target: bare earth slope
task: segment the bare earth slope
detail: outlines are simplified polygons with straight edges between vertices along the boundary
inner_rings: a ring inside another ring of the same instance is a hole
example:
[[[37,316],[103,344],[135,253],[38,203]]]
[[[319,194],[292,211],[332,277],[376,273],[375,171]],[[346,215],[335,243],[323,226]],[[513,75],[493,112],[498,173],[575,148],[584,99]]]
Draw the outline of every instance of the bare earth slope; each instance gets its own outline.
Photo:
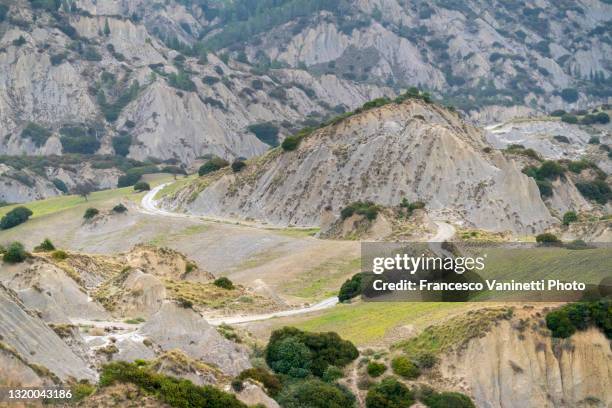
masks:
[[[536,184],[524,175],[513,161],[508,161],[498,152],[489,149],[482,132],[462,122],[456,114],[431,104],[413,100],[398,104],[392,104],[369,110],[317,131],[305,138],[296,150],[291,152],[274,151],[237,175],[228,172],[223,176],[188,187],[165,204],[170,208],[182,207],[193,213],[223,217],[231,216],[250,217],[276,224],[320,225],[322,214],[330,212],[337,216],[342,208],[354,201],[369,200],[384,206],[397,205],[404,197],[411,201],[419,200],[426,203],[428,210],[439,216],[454,218],[476,227],[493,230],[510,230],[517,233],[534,233],[547,227],[553,220],[541,199]],[[197,195],[203,183],[207,187]]]

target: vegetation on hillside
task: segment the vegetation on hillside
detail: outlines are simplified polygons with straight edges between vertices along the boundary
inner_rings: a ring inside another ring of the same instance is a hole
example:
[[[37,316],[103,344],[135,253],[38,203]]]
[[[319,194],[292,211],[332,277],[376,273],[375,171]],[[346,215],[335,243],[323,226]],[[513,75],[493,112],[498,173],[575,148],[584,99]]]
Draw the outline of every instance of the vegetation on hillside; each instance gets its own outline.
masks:
[[[547,326],[551,331],[553,337],[563,338],[567,338],[576,332],[585,330],[590,327],[597,327],[605,334],[608,339],[612,339],[612,301],[607,299],[596,301],[571,303],[550,312],[546,315],[546,322]]]

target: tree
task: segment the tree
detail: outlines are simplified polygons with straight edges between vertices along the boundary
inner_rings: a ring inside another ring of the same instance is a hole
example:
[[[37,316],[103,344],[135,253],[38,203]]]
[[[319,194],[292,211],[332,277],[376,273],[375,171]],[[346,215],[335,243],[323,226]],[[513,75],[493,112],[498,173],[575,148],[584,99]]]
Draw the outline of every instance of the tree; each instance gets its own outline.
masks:
[[[134,191],[140,192],[144,191],[148,191],[152,188],[150,186],[147,182],[141,181],[135,184],[133,188],[134,188]]]
[[[108,18],[105,20],[105,24],[103,32],[106,37],[108,37],[109,36],[111,32],[110,30]]]
[[[573,211],[567,211],[563,216],[563,225],[569,225],[569,224],[578,220],[578,218],[577,214]]]
[[[88,208],[85,212],[83,218],[84,218],[88,220],[94,218],[95,216],[99,214],[99,210],[95,208]]]
[[[579,97],[579,94],[577,90],[572,88],[566,88],[561,91],[561,96],[565,101],[569,103],[573,103],[577,101]]]
[[[39,252],[46,252],[53,251],[55,250],[55,246],[53,244],[50,240],[50,239],[47,238],[42,241],[42,243],[34,248],[34,251]]]
[[[233,290],[234,288],[233,282],[228,278],[226,277],[220,277],[214,281],[214,285],[221,288],[229,290]]]
[[[246,167],[246,163],[242,160],[238,159],[234,161],[231,166],[232,167],[232,171],[235,173],[239,172]]]
[[[123,213],[128,211],[127,207],[125,207],[121,202],[113,207],[112,211],[116,213]]]
[[[403,356],[398,356],[392,360],[392,368],[394,373],[408,379],[416,379],[420,375],[420,371],[418,367],[411,361],[407,357]]]
[[[23,245],[18,242],[13,242],[7,247],[3,256],[3,261],[7,263],[20,263],[24,261],[28,256]]]
[[[5,230],[16,226],[26,222],[33,213],[30,209],[20,206],[15,208],[8,212],[5,216],[0,219],[0,229]]]
[[[214,157],[208,161],[201,166],[198,171],[199,176],[202,176],[211,173],[220,169],[228,166],[230,164],[227,161],[218,157]]]
[[[94,188],[92,184],[88,182],[84,182],[84,183],[77,184],[74,189],[74,192],[85,199],[85,201],[89,201],[87,197],[94,191]]]
[[[370,388],[366,397],[366,408],[410,408],[415,401],[414,394],[406,386],[398,381],[394,378],[387,378]]]
[[[536,241],[537,243],[548,244],[556,244],[560,242],[560,240],[554,234],[550,233],[543,233],[536,236]]]
[[[384,373],[387,369],[386,364],[375,361],[370,361],[367,366],[367,370],[368,374],[372,377],[378,377]]]
[[[306,377],[309,373],[310,366],[312,361],[312,356],[308,347],[297,337],[286,337],[269,348],[270,366],[274,371],[284,374],[288,374],[292,377],[301,378]]]

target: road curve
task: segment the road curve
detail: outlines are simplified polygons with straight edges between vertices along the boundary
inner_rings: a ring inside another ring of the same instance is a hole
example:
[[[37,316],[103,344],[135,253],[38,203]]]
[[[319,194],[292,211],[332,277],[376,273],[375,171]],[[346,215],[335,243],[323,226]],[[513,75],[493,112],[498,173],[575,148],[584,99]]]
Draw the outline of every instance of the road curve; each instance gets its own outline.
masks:
[[[299,315],[322,310],[334,307],[339,301],[338,297],[330,297],[320,302],[310,306],[299,308],[263,314],[229,316],[220,318],[214,318],[206,319],[209,324],[216,326],[222,324],[238,324],[266,320],[273,318]],[[157,206],[157,201],[155,197],[168,183],[164,183],[152,189],[142,198],[141,205],[141,210],[143,213],[167,217],[186,218],[191,218],[201,220],[208,219],[203,217],[184,213],[177,213],[162,209]],[[437,248],[442,252],[441,243],[451,238],[455,234],[455,230],[453,226],[443,221],[434,221],[438,228],[435,235],[429,239],[430,245],[435,252]],[[211,219],[211,221],[229,221],[231,220]],[[252,224],[247,225],[253,227],[258,225]],[[269,229],[271,226],[263,226]]]

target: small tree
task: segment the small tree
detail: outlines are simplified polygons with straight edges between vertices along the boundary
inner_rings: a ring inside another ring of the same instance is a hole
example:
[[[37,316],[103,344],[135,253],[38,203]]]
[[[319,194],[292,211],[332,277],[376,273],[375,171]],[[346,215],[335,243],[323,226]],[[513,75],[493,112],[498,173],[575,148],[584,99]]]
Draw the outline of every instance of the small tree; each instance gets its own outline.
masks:
[[[578,218],[577,214],[573,211],[567,211],[563,216],[563,225],[569,225],[569,224],[578,220]]]
[[[150,185],[146,182],[140,181],[134,185],[134,191],[140,192],[144,191],[148,191],[151,189]]]
[[[232,171],[235,173],[239,172],[246,167],[246,163],[242,160],[238,159],[234,161],[231,166],[232,167]]]
[[[3,257],[4,262],[9,263],[19,263],[23,262],[27,258],[27,254],[24,247],[21,243],[17,242],[13,242],[7,247]]]
[[[407,357],[403,356],[398,356],[392,360],[392,368],[394,373],[408,379],[416,379],[420,375],[420,371],[418,367],[411,361]]]
[[[41,244],[35,247],[34,250],[36,252],[46,252],[53,251],[55,250],[55,246],[53,244],[50,240],[50,239],[47,238],[43,240]]]
[[[202,176],[211,173],[220,169],[228,166],[230,164],[227,161],[218,157],[214,157],[208,161],[199,168],[198,172],[199,176]]]
[[[557,236],[551,233],[543,233],[536,236],[536,241],[537,243],[546,244],[556,244],[560,242],[560,241],[557,237]]]
[[[93,218],[97,215],[99,214],[99,210],[95,208],[89,208],[85,211],[83,219],[84,218],[88,220]]]
[[[387,378],[370,388],[366,397],[366,408],[387,408],[391,407],[396,408],[408,408],[412,406],[415,401],[413,392],[409,390],[406,386],[394,378]]]
[[[121,203],[113,207],[112,211],[116,213],[123,213],[127,211],[128,209]]]
[[[110,30],[108,18],[105,21],[104,31],[103,32],[106,37],[108,37],[109,36],[111,32]]]
[[[235,289],[232,281],[226,277],[220,277],[214,281],[214,285],[221,288],[229,290]]]
[[[374,361],[371,362],[367,364],[367,371],[370,376],[373,377],[378,377],[384,373],[387,369],[386,365],[382,363]]]
[[[15,208],[8,212],[5,216],[0,219],[0,229],[5,230],[16,226],[26,222],[33,213],[31,210],[26,207],[20,206]]]
[[[88,201],[88,197],[94,190],[93,184],[87,183],[76,184],[74,191],[76,194],[82,197],[87,201]]]

